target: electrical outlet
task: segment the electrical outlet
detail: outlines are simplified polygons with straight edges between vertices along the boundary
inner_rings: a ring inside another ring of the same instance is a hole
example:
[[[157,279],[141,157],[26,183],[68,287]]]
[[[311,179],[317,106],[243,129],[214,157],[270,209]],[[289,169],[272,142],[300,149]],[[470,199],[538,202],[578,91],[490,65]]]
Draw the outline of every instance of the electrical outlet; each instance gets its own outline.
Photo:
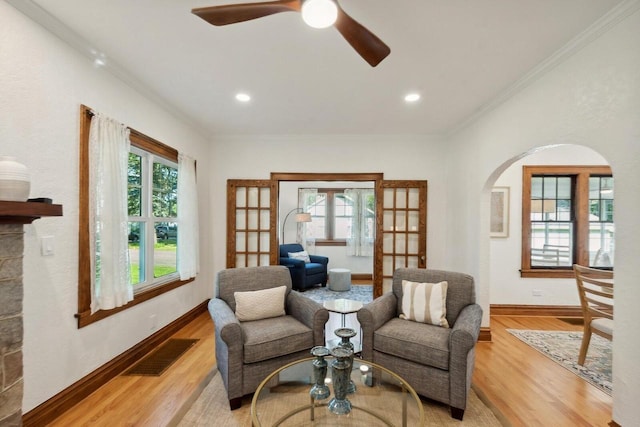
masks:
[[[540,290],[535,289],[533,290],[532,291],[532,295],[535,297],[539,297],[543,295],[542,291]]]

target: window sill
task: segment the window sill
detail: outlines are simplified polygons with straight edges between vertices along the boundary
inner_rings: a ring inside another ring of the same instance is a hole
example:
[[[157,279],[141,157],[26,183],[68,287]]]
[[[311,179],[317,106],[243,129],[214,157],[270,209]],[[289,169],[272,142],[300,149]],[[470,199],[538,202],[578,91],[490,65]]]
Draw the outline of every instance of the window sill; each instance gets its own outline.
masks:
[[[315,244],[317,246],[346,246],[346,242],[344,241],[316,241]]]
[[[196,278],[192,278],[187,280],[176,280],[169,283],[136,293],[133,300],[126,305],[109,310],[100,310],[92,314],[90,311],[79,313],[74,316],[78,319],[78,329],[84,327],[125,310],[167,292],[182,286],[193,281]]]
[[[565,269],[520,269],[520,278],[565,278],[572,279],[576,277],[572,268]]]

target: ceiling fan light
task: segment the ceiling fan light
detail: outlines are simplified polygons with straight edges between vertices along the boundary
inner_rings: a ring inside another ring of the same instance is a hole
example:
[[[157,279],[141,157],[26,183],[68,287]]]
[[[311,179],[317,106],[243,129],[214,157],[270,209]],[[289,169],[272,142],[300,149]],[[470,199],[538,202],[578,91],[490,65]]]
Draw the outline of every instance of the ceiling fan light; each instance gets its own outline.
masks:
[[[332,0],[307,0],[303,3],[301,11],[304,22],[308,25],[314,28],[326,28],[334,24],[337,19],[338,11],[336,3]]]

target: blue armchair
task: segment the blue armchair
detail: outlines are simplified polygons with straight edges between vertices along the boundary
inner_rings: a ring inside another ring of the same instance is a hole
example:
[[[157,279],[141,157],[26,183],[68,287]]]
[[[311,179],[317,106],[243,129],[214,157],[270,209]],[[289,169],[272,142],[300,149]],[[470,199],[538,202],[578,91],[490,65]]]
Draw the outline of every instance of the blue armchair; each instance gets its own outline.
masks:
[[[310,263],[300,259],[290,258],[288,254],[304,251],[302,245],[296,243],[294,244],[286,244],[280,245],[279,254],[280,252],[280,265],[288,266],[291,276],[293,289],[302,291],[318,284],[326,287],[327,281],[327,273],[328,257],[316,255],[309,255]]]

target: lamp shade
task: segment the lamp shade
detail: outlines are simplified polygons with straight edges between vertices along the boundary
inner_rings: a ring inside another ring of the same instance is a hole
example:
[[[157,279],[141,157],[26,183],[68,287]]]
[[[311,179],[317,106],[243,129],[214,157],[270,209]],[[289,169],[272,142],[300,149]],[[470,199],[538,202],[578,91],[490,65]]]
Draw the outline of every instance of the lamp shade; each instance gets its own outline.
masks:
[[[296,223],[312,222],[312,218],[310,213],[304,212],[299,212],[303,210],[302,208],[295,208],[287,213],[283,222],[282,231],[282,240],[283,244],[285,240],[285,230],[287,221],[290,215],[295,213],[294,218]]]
[[[312,220],[310,213],[299,213],[295,215],[295,221],[299,223],[302,222],[311,222]]]

